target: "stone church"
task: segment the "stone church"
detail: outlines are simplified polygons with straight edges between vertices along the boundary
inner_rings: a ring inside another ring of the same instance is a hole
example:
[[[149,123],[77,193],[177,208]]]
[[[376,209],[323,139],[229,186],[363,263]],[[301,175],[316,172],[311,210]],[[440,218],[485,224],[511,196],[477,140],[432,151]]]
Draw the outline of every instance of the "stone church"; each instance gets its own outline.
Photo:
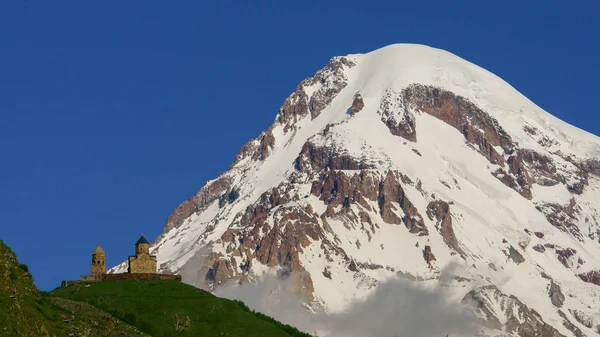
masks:
[[[106,263],[106,254],[99,244],[92,254],[92,260],[90,268],[90,275],[81,276],[80,280],[68,280],[62,281],[61,286],[67,286],[74,283],[83,282],[117,281],[124,280],[173,280],[182,281],[181,275],[165,274],[157,273],[157,260],[156,256],[150,254],[150,243],[142,235],[135,245],[135,256],[128,256],[128,268],[126,273],[116,274],[107,274]]]
[[[135,245],[135,250],[136,256],[128,256],[128,273],[132,274],[143,273],[156,273],[157,267],[157,261],[156,256],[150,255],[149,250],[150,244],[142,235]]]
[[[149,254],[150,244],[143,235],[142,235],[135,245],[135,256],[128,256],[128,265],[127,274],[157,274],[157,257]],[[81,281],[97,281],[107,279],[106,258],[106,254],[100,245],[98,245],[92,254],[92,260],[90,268],[90,275],[81,277]]]

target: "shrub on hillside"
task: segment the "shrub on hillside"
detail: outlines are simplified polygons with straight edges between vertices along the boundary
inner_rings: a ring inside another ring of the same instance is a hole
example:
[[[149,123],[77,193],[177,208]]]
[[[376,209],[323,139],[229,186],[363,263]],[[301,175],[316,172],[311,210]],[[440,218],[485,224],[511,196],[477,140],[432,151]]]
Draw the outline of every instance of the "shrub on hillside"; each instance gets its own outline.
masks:
[[[19,264],[19,266],[21,269],[22,270],[27,273],[29,273],[29,269],[27,265],[25,264]]]

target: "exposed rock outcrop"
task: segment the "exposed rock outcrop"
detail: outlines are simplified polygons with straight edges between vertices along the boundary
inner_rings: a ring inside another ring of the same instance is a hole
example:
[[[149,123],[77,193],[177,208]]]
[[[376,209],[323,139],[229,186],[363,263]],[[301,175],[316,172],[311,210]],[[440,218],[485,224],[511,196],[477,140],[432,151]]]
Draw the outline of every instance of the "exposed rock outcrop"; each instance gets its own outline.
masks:
[[[193,197],[185,201],[177,207],[167,219],[163,234],[165,234],[174,228],[178,228],[182,224],[184,220],[190,217],[193,213],[202,211],[209,205],[216,200],[226,191],[230,188],[231,180],[225,175],[224,175],[208,183],[198,191],[198,193]]]
[[[593,329],[594,327],[594,323],[592,318],[587,315],[587,314],[580,310],[570,310],[571,313],[575,320],[584,326],[588,328]]]
[[[320,113],[347,84],[347,79],[343,71],[356,65],[346,57],[333,57],[325,67],[317,72],[313,77],[306,79],[299,84],[294,93],[287,98],[280,110],[276,120],[287,129],[298,120],[306,116],[310,113],[313,119],[317,117]],[[318,89],[309,97],[307,94],[305,88],[310,87]]]
[[[228,259],[224,258],[217,257],[213,264],[212,268],[209,269],[206,275],[206,280],[213,282],[217,285],[220,285],[225,282],[232,278],[236,273],[236,262],[235,258]]]
[[[295,162],[296,169],[301,172],[312,173],[317,173],[327,169],[336,170],[359,170],[372,168],[373,166],[345,153],[341,153],[332,148],[326,146],[316,145],[310,140],[304,144],[300,153]]]
[[[519,151],[523,161],[532,172],[532,180],[537,183],[543,186],[553,186],[563,182],[563,178],[559,173],[552,159],[546,155],[542,154],[530,149],[522,149]]]
[[[352,105],[350,109],[350,114],[353,115],[357,114],[359,112],[363,109],[364,105],[364,103],[361,95],[357,93],[356,95],[355,93],[354,99]]]
[[[354,272],[358,271],[358,268],[356,262],[352,259],[348,267],[349,270]]]
[[[387,90],[380,104],[378,114],[381,115],[381,119],[385,124],[393,135],[401,137],[412,142],[417,142],[416,125],[416,121],[413,114],[409,110],[402,94],[391,90]]]
[[[351,175],[334,170],[326,170],[320,178],[312,184],[311,193],[318,197],[331,207],[341,205],[345,208],[356,202],[367,209],[371,209],[368,200],[377,202],[382,219],[389,224],[404,224],[412,234],[427,235],[428,231],[418,210],[410,201],[406,195],[400,182],[402,175],[396,172],[389,171],[381,176],[366,170],[362,170],[358,173]]]
[[[573,197],[567,205],[562,205],[554,203],[538,203],[536,208],[545,215],[549,223],[564,232],[572,234],[575,238],[581,242],[583,242],[583,236],[579,228],[576,223],[577,221],[577,216],[579,208],[574,198]]]
[[[489,285],[478,288],[467,293],[462,300],[462,304],[473,305],[480,316],[480,324],[496,330],[500,330],[523,337],[555,337],[562,336],[557,329],[545,322],[542,318],[535,310],[531,309],[514,296],[508,296],[503,293],[494,285]],[[504,325],[497,317],[503,317]]]
[[[319,88],[311,95],[309,102],[309,109],[312,119],[317,118],[325,107],[330,104],[333,99],[347,84],[347,78],[344,73],[344,69],[351,68],[356,64],[344,57],[336,57],[331,59],[329,63],[315,74],[312,81],[314,84],[319,83]]]
[[[457,252],[465,259],[466,255],[459,245],[453,230],[452,223],[452,216],[450,210],[450,206],[446,201],[431,201],[427,207],[427,214],[430,220],[436,220],[436,228],[442,236],[444,241],[449,247]]]
[[[380,182],[379,187],[378,202],[382,218],[386,223],[395,224],[404,223],[411,233],[415,233],[421,235],[428,235],[428,231],[418,210],[408,199],[398,180],[396,175],[392,171],[388,171],[384,179]],[[396,210],[395,203],[399,205],[404,214],[401,219],[395,211]]]
[[[564,249],[556,249],[557,258],[566,268],[570,268],[575,264],[574,260],[575,254],[578,252],[574,249],[570,248],[566,248]]]
[[[555,307],[560,308],[562,307],[565,299],[565,297],[560,288],[559,284],[551,280],[550,284],[548,288],[548,293],[551,300],[551,302]]]
[[[467,99],[436,87],[414,84],[403,90],[403,96],[404,104],[412,107],[416,110],[429,114],[447,123],[462,133],[468,143],[474,145],[482,155],[492,163],[501,166],[493,173],[496,177],[508,186],[514,189],[526,198],[531,199],[531,186],[532,180],[524,165],[522,156],[510,137],[498,123],[495,119]],[[507,155],[509,159],[505,160],[503,155]],[[497,148],[501,149],[502,153],[497,152]],[[508,170],[504,169],[507,164]]]
[[[250,158],[253,160],[264,160],[270,153],[274,146],[275,140],[273,133],[273,129],[278,126],[283,126],[284,133],[286,133],[295,127],[295,123],[309,115],[313,119],[319,116],[321,112],[336,96],[347,84],[347,79],[343,70],[352,67],[356,64],[346,58],[342,57],[333,57],[324,68],[320,70],[312,77],[306,79],[299,84],[291,95],[285,100],[280,108],[274,124],[268,130],[264,132],[256,139],[252,140],[245,144],[236,156],[234,161],[230,167],[230,169],[234,167],[245,158]],[[306,92],[311,92],[310,97]]]
[[[432,251],[430,246],[428,245],[426,245],[423,250],[423,255],[424,259],[429,266],[431,266],[431,263],[436,260],[435,256]]]
[[[508,250],[509,251],[504,253],[515,263],[518,264],[525,262],[525,259],[519,251],[512,246],[509,246]]]
[[[583,337],[585,336],[579,327],[578,327],[571,322],[563,311],[559,310],[558,313],[563,319],[563,326],[573,333],[576,337]]]
[[[207,281],[213,281],[215,286],[235,278],[240,279],[247,273],[252,263],[258,262],[266,266],[282,268],[286,274],[294,274],[303,275],[296,280],[301,283],[300,289],[302,297],[311,300],[313,291],[311,278],[300,263],[299,254],[313,240],[322,240],[324,244],[328,244],[319,223],[319,217],[310,206],[302,207],[298,206],[276,207],[288,203],[294,198],[286,187],[282,185],[263,193],[256,204],[250,206],[235,220],[237,229],[229,228],[221,237],[221,244],[227,248],[227,252],[233,256],[229,259],[225,259],[218,255],[211,258],[213,267],[209,270],[206,277]]]
[[[593,270],[595,271],[591,271],[584,273],[578,274],[579,279],[580,278],[585,282],[591,283],[600,286],[600,271]]]

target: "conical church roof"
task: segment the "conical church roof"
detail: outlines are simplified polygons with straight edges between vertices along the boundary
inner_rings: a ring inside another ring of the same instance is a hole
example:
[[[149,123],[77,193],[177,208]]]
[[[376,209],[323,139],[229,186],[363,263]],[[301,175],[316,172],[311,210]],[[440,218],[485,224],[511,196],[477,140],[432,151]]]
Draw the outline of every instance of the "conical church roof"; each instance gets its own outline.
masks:
[[[105,252],[104,251],[99,244],[98,244],[96,248],[93,253],[94,254],[104,254],[105,256]]]
[[[149,242],[145,239],[146,238],[142,235],[138,241],[136,242],[136,246],[140,244],[149,244]]]

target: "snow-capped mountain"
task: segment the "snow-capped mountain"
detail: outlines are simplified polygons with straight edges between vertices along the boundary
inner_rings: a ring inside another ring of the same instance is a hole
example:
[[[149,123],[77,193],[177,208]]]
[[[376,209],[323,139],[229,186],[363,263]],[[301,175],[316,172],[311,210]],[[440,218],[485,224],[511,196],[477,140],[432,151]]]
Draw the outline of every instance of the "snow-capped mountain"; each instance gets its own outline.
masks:
[[[205,184],[196,195],[181,204],[168,218],[163,234],[152,245],[161,270],[182,273],[185,281],[206,288],[215,289],[231,283],[260,282],[261,276],[271,274],[293,280],[293,293],[315,312],[338,313],[369,297],[383,281],[398,278],[407,279],[421,287],[446,286],[449,300],[475,309],[482,332],[488,335],[553,336],[592,336],[600,332],[600,138],[557,119],[531,102],[499,77],[448,52],[419,45],[394,44],[369,53],[335,57],[312,77],[304,80],[284,102],[270,128],[243,146],[228,171]]]

